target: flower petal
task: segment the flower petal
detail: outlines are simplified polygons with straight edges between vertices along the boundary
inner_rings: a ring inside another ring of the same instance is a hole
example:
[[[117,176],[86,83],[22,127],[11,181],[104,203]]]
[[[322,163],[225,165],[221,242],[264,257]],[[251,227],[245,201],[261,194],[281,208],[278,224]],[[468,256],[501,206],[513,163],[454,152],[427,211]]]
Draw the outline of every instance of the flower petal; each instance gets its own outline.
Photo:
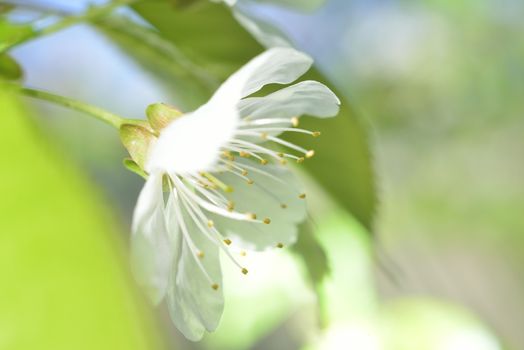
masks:
[[[290,48],[275,48],[267,51],[254,58],[226,80],[207,103],[195,111],[175,120],[162,131],[156,143],[152,144],[146,164],[146,171],[150,172],[159,171],[171,173],[188,173],[208,170],[216,161],[221,146],[231,138],[238,124],[239,114],[236,106],[241,98],[258,90],[267,83],[288,83],[293,81],[301,75],[310,67],[312,60],[306,55]]]
[[[275,92],[263,97],[254,97],[243,99],[239,104],[240,113],[243,118],[249,116],[250,119],[269,118],[289,118],[306,114],[312,116],[324,118],[325,117],[332,117],[338,114],[340,101],[336,95],[325,85],[315,81],[304,81]]]
[[[293,82],[307,71],[311,66],[313,62],[312,58],[301,52],[288,47],[276,47],[268,50],[256,57],[245,66],[239,70],[236,74],[243,75],[250,75],[242,91],[242,97],[247,96],[261,89],[264,85],[276,83],[279,84],[287,84]]]
[[[286,167],[278,165],[264,165],[248,160],[237,160],[236,163],[248,171],[248,178],[255,182],[249,185],[246,180],[230,173],[219,175],[220,180],[234,188],[229,197],[235,204],[235,211],[255,213],[259,220],[270,219],[270,224],[265,224],[231,220],[216,216],[213,219],[217,227],[222,234],[240,246],[247,249],[262,250],[274,247],[281,243],[285,245],[293,244],[296,240],[297,232],[297,224],[305,219],[306,215],[305,201],[299,197],[302,192],[300,185],[290,170]],[[257,172],[257,171],[266,172],[269,176]]]
[[[169,219],[178,225],[190,235],[191,243],[187,239],[187,235],[181,234],[177,237],[178,242],[174,260],[173,269],[167,294],[167,301],[171,318],[176,327],[190,340],[197,341],[201,339],[205,331],[214,331],[217,327],[223,311],[224,303],[222,288],[222,279],[219,256],[218,246],[207,238],[198,228],[181,203],[174,203],[178,208],[178,217]],[[195,248],[204,254],[202,258],[195,255]],[[217,289],[211,287],[216,283]],[[177,220],[182,217],[183,222]]]
[[[162,175],[152,173],[140,193],[134,212],[133,219],[131,242],[131,262],[134,275],[139,285],[144,288],[149,297],[155,304],[160,302],[164,296],[166,290],[172,262],[172,246],[167,231],[162,193]]]

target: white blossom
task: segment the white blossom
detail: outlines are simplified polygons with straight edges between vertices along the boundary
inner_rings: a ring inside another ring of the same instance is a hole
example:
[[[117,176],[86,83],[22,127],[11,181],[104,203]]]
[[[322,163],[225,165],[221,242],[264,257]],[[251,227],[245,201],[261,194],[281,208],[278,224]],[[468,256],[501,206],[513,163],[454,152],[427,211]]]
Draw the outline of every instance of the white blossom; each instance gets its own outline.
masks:
[[[318,132],[298,128],[298,116],[305,114],[318,117],[331,117],[338,113],[339,100],[326,86],[314,81],[303,81],[262,97],[249,97],[267,84],[289,84],[306,72],[313,62],[310,57],[291,48],[273,48],[256,57],[225,81],[208,102],[196,110],[178,117],[162,129],[150,146],[143,166],[148,178],[139,196],[134,213],[132,229],[132,254],[134,274],[156,304],[166,298],[172,320],[178,329],[190,340],[199,340],[205,332],[215,330],[222,314],[224,303],[219,255],[220,250],[234,262],[243,274],[249,273],[230,248],[262,250],[291,244],[296,240],[297,224],[305,218],[304,193],[286,164],[289,161],[301,162],[315,153],[280,138],[281,132],[295,132],[318,136]]]

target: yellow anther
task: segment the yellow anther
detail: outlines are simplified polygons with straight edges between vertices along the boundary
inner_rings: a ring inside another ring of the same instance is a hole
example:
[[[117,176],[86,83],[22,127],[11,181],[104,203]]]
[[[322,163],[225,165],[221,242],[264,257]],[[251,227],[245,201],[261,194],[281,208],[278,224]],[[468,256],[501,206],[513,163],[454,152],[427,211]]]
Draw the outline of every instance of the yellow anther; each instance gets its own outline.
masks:
[[[283,243],[277,243],[276,247],[279,248],[283,248],[284,247]]]
[[[231,212],[234,210],[235,206],[234,202],[230,201],[227,204],[227,210]]]
[[[266,165],[268,162],[269,161],[265,159],[261,159],[260,162],[262,165]]]
[[[305,158],[310,158],[314,156],[315,152],[314,150],[310,150],[308,151],[307,151],[305,155],[307,157]]]
[[[231,245],[232,243],[233,242],[229,239],[224,239],[223,242],[227,245]]]
[[[299,124],[299,118],[297,117],[293,117],[291,118],[291,122],[293,126],[293,127],[297,127]]]
[[[257,218],[256,214],[254,213],[246,213],[247,218],[251,220],[256,220]]]
[[[250,155],[249,153],[244,151],[240,151],[239,153],[240,157],[242,157],[246,158],[250,156]]]
[[[250,186],[251,185],[254,183],[254,180],[250,179],[248,179],[247,182]]]
[[[284,153],[280,152],[276,154],[280,157],[284,157]]]
[[[266,138],[267,140],[268,134],[264,132],[260,134],[260,137],[265,140]]]
[[[305,199],[306,198],[306,194],[304,193],[303,193],[299,195],[300,200],[301,199]]]
[[[279,206],[283,209],[286,209],[287,207],[287,205],[286,204],[282,204]]]
[[[242,256],[246,256],[247,255],[246,251],[240,251],[239,255],[240,254]]]
[[[208,220],[207,225],[210,229],[211,228],[214,226],[214,222],[212,220]]]
[[[305,159],[304,157],[300,157],[298,158],[297,158],[296,162],[299,163],[303,163]]]
[[[211,174],[207,172],[204,172],[200,174],[202,176],[211,182],[213,187],[215,188],[219,188],[223,190],[225,192],[233,192],[233,187],[227,185]]]
[[[242,268],[241,272],[245,275],[249,274],[248,273],[248,270],[246,268]]]
[[[317,137],[321,135],[321,132],[319,131],[314,131],[312,134],[313,137]]]
[[[270,224],[271,222],[270,218],[265,218],[263,221],[264,224]]]
[[[242,169],[242,174],[243,176],[247,176],[248,175],[248,171],[244,169],[243,171]]]
[[[219,285],[215,283],[216,284],[212,284],[211,287],[212,289],[217,290],[219,289]]]
[[[197,254],[198,257],[202,259],[202,257],[203,259],[205,255],[204,252],[200,251],[198,251]]]
[[[280,162],[282,165],[286,165],[287,164],[287,160],[285,159],[281,159]]]

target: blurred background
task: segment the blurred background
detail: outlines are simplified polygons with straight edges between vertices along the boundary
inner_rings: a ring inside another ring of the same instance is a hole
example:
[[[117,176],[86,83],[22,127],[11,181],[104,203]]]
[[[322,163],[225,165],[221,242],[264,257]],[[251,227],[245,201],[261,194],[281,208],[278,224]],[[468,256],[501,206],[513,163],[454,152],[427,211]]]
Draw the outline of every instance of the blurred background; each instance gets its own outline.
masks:
[[[522,97],[524,93],[524,3],[519,0],[418,0],[328,0],[314,12],[255,1],[240,4],[244,12],[277,26],[296,47],[314,56],[318,68],[350,105],[364,131],[372,154],[369,161],[373,165],[376,203],[372,225],[367,225],[330,196],[311,174],[303,172],[310,191],[310,213],[314,220],[313,243],[303,242],[300,248],[248,255],[251,274],[246,278],[226,266],[225,278],[226,308],[220,328],[200,343],[188,343],[172,325],[164,307],[152,309],[127,275],[126,247],[132,211],[143,180],[121,166],[126,154],[114,130],[81,114],[45,103],[24,99],[26,111],[56,161],[66,163],[67,174],[81,178],[77,185],[95,208],[92,215],[102,215],[111,226],[100,231],[99,239],[114,248],[107,261],[117,265],[122,281],[105,287],[116,298],[130,298],[131,314],[149,325],[130,328],[156,340],[143,348],[196,349],[236,349],[477,350],[524,349],[524,183],[524,126]],[[161,101],[187,109],[195,105],[145,64],[146,53],[131,54],[124,40],[105,26],[79,25],[17,47],[11,52],[24,69],[24,84],[85,101],[130,118],[143,118],[146,105]],[[79,13],[95,1],[34,1],[16,1],[25,5],[11,14],[18,22],[33,21],[44,26],[52,20],[32,8],[44,8],[65,13]],[[139,7],[137,13],[125,8],[118,13],[142,25],[150,26],[138,13],[145,10]],[[6,329],[9,320],[0,322],[0,345],[9,344]],[[88,271],[95,254],[86,252],[86,259],[80,262]],[[55,215],[44,202],[38,209],[51,218]],[[342,188],[351,180],[351,173],[333,186]],[[346,152],[341,146],[336,156],[344,159]],[[92,273],[107,272],[103,267],[93,267]],[[189,6],[175,11],[198,11]],[[116,341],[113,349],[126,348]],[[186,69],[200,70],[185,62]],[[69,248],[74,256],[74,237]],[[10,233],[4,226],[3,239]],[[343,144],[343,137],[331,142]],[[338,172],[336,164],[329,171]],[[225,51],[231,43],[224,42]]]

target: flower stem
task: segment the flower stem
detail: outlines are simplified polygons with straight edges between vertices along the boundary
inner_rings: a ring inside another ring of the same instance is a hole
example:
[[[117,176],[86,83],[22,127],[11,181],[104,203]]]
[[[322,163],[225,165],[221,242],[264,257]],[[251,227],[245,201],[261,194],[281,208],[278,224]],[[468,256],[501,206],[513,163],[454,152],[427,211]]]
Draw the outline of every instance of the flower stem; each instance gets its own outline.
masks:
[[[91,8],[81,15],[75,16],[68,16],[59,21],[58,22],[36,31],[31,31],[26,34],[21,36],[15,41],[11,42],[7,45],[2,47],[1,51],[6,51],[11,48],[27,41],[41,37],[61,30],[81,22],[92,21],[99,19],[107,15],[120,6],[126,5],[131,3],[136,0],[114,0],[105,5]]]
[[[74,110],[88,114],[120,130],[121,125],[125,123],[132,123],[132,121],[124,118],[92,105],[48,92],[40,90],[24,87],[20,87],[16,90],[21,94],[67,107]]]

